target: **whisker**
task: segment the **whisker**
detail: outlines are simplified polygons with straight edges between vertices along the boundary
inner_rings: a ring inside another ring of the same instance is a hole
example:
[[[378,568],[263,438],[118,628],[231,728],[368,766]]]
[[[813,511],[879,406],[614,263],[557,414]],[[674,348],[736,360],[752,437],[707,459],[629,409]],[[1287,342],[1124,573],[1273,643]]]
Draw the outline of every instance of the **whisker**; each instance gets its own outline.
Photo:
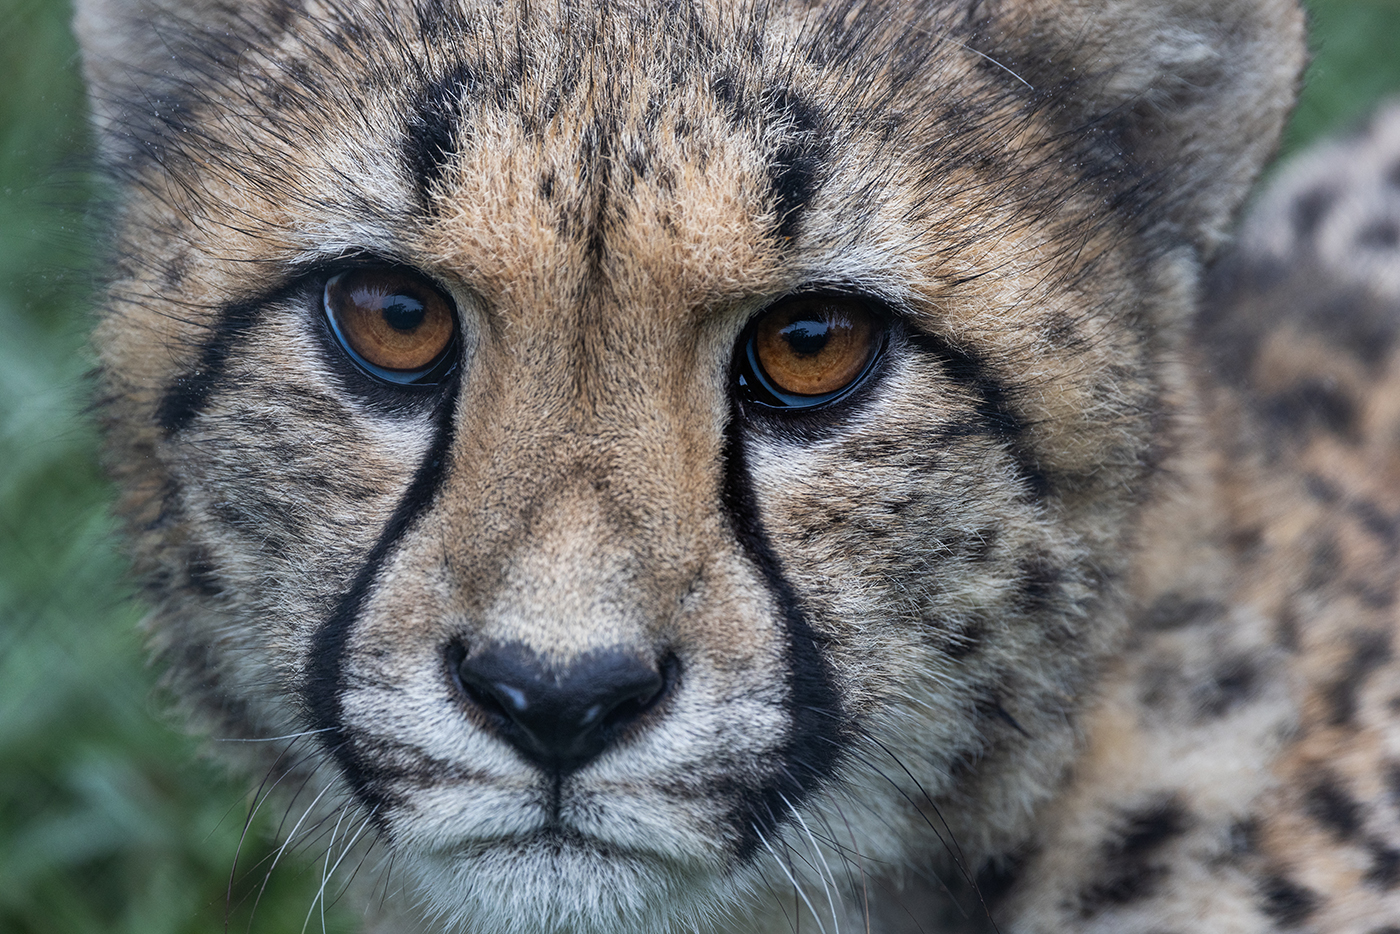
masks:
[[[796,894],[807,907],[817,924],[820,931],[825,934],[826,928],[802,887],[798,882],[792,869],[780,858],[759,827],[755,824],[750,824],[760,840],[786,875]]]
[[[779,796],[807,835],[817,859],[821,862],[824,872],[818,872],[818,877],[822,883],[832,915],[833,923],[836,934],[840,934],[840,916],[836,908],[833,891],[837,886],[832,872],[815,837],[797,809],[780,791]]]

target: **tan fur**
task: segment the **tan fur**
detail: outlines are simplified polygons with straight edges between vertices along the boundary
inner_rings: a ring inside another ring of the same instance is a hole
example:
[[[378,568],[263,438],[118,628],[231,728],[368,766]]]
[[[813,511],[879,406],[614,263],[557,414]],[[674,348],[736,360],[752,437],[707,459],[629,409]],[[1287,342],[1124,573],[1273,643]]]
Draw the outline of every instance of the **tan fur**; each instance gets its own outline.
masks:
[[[1301,12],[1286,0],[728,6],[182,3],[167,10],[92,0],[77,15],[102,149],[120,193],[111,283],[97,335],[110,462],[152,610],[152,646],[200,723],[217,735],[297,738],[249,747],[251,760],[344,834],[329,847],[393,854],[385,927],[518,932],[913,930],[1051,932],[1317,931],[1377,934],[1400,922],[1400,835],[1392,710],[1400,376],[1387,262],[1343,274],[1347,216],[1378,244],[1396,213],[1327,213],[1308,234],[1292,206],[1314,177],[1297,169],[1202,284],[1240,200],[1276,141],[1302,62]],[[558,681],[608,651],[679,671],[661,699],[583,766],[537,766],[455,679],[452,651],[515,645]],[[815,290],[863,297],[892,322],[883,358],[851,399],[808,414],[771,414],[743,401],[734,358],[748,323],[776,301]],[[458,311],[458,370],[416,395],[359,376],[324,325],[319,289],[333,269],[388,262],[414,267],[447,294]],[[1394,118],[1330,160],[1352,160],[1347,192],[1392,185]]]

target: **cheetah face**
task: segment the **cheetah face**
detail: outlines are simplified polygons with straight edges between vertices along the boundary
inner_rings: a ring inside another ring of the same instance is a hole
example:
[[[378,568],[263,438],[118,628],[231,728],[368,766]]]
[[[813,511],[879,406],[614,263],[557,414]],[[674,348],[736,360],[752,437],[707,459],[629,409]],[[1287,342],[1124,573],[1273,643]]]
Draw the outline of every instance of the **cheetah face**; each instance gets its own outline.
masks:
[[[663,931],[768,909],[773,884],[800,888],[810,913],[841,915],[845,871],[941,859],[945,831],[976,855],[1015,839],[1072,756],[1075,716],[1119,625],[1113,590],[1161,426],[1151,418],[1168,386],[1162,365],[1190,286],[1194,246],[1141,189],[1128,152],[1061,132],[1069,111],[980,50],[1030,28],[952,10],[678,10],[321,9],[314,4],[197,28],[176,16],[161,37],[177,65],[140,79],[144,110],[95,101],[107,155],[125,189],[116,271],[99,337],[112,465],[155,610],[151,631],[178,687],[222,734],[296,738],[269,769],[294,775],[359,835],[384,842],[426,913],[473,931]],[[102,71],[109,11],[99,3],[79,14],[93,82],[119,96],[130,75]]]

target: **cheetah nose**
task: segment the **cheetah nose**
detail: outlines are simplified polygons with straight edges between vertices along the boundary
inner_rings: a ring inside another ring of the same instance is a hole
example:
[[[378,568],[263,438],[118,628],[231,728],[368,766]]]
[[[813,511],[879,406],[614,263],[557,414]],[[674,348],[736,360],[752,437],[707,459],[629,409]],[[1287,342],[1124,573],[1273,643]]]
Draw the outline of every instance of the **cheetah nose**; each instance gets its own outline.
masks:
[[[673,655],[655,666],[622,649],[607,649],[587,653],[561,669],[550,665],[534,651],[518,643],[481,648],[470,653],[458,646],[449,658],[461,695],[484,715],[489,728],[529,760],[551,772],[569,773],[591,761],[664,698],[673,684],[678,666]]]

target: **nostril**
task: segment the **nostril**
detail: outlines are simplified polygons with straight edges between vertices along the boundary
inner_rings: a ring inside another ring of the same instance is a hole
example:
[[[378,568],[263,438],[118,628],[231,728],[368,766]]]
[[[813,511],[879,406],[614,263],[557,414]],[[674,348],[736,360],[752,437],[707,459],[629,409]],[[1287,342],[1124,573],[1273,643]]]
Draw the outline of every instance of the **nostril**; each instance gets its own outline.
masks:
[[[589,652],[562,666],[552,665],[528,647],[516,644],[467,648],[458,644],[449,646],[446,658],[453,682],[462,697],[486,719],[485,725],[531,760],[553,771],[570,771],[592,760],[640,718],[655,707],[675,688],[681,666],[673,653],[654,665],[621,648]]]
[[[626,698],[620,702],[602,718],[601,729],[606,732],[623,729],[658,705],[673,689],[679,675],[680,666],[679,659],[673,654],[669,654],[662,661],[659,667],[658,682],[655,686],[649,685],[635,696]]]

